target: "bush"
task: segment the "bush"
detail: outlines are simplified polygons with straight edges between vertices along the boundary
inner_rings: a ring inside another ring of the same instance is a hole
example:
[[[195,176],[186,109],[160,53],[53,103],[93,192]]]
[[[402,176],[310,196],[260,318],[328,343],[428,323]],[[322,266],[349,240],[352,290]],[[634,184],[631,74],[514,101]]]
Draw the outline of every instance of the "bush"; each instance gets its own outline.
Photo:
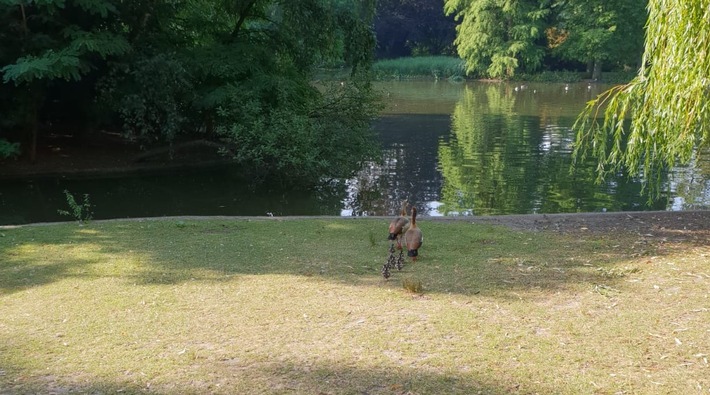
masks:
[[[4,139],[0,139],[0,159],[12,158],[20,154],[20,147],[19,143],[12,143]]]
[[[300,84],[286,78],[273,76],[260,78],[258,83],[236,87],[228,92],[223,92],[225,99],[218,112],[217,132],[231,143],[235,159],[253,179],[276,181],[291,186],[311,186],[326,178],[345,178],[355,173],[362,162],[376,158],[376,140],[370,125],[380,108],[376,97],[368,86],[351,82],[332,85],[319,92],[307,82]]]
[[[190,104],[194,96],[194,88],[187,71],[182,63],[176,56],[169,54],[160,54],[155,56],[139,59],[129,64],[116,65],[110,76],[101,82],[102,97],[111,107],[116,109],[122,121],[126,135],[144,144],[159,143],[170,143],[187,130],[191,111]]]

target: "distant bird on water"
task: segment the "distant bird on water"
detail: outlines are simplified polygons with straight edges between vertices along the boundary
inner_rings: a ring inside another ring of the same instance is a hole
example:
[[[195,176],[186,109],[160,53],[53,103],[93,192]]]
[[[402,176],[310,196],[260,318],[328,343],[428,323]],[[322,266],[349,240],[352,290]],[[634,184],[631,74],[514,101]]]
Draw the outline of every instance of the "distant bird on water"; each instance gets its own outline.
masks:
[[[407,201],[403,200],[400,215],[396,217],[390,222],[389,229],[389,233],[388,240],[396,241],[396,246],[398,250],[402,250],[402,244],[401,242],[402,236],[407,229],[409,225],[409,220],[406,213]]]
[[[423,235],[421,229],[417,226],[416,222],[416,218],[417,212],[416,207],[412,207],[411,222],[409,228],[405,233],[404,237],[408,252],[407,256],[411,257],[413,262],[416,262],[418,255],[418,250],[421,246],[423,242]]]

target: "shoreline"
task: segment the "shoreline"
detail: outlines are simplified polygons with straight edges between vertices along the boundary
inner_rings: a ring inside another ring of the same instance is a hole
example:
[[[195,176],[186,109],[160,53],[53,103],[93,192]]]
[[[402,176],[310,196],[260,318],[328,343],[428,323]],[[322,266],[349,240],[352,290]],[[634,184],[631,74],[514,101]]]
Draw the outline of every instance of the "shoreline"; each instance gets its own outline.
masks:
[[[664,241],[685,241],[690,240],[702,244],[710,244],[710,210],[695,210],[691,211],[629,211],[597,213],[593,212],[544,214],[515,214],[495,216],[465,216],[435,217],[421,216],[420,221],[423,227],[428,222],[469,222],[476,225],[504,226],[514,230],[537,232],[546,231],[576,235],[592,234],[613,237],[615,232],[632,233],[647,239],[660,239]],[[322,220],[339,221],[380,220],[384,222],[391,220],[391,216],[371,216],[353,217],[331,216],[172,216],[168,217],[151,217],[93,220],[88,223],[107,223],[120,221],[135,222],[162,221],[228,221],[232,220],[261,221]],[[77,221],[64,221],[62,222],[48,222],[14,225],[0,225],[0,230],[36,226],[48,226],[75,223]]]

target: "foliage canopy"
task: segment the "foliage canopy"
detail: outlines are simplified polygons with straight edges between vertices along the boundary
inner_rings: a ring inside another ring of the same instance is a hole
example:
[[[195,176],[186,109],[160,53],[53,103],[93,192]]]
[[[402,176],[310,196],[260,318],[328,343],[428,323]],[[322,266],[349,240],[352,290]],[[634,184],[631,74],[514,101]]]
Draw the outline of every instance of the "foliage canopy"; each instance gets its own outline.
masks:
[[[649,187],[657,193],[662,172],[678,164],[686,164],[705,147],[710,139],[710,109],[708,97],[710,90],[710,26],[706,23],[710,18],[710,1],[650,0],[643,64],[633,82],[613,88],[589,103],[576,122],[577,137],[574,155],[581,159],[590,154],[597,158],[599,179],[621,170],[628,171],[630,175],[643,177]]]
[[[519,67],[524,66],[528,69],[535,69],[540,66],[544,53],[544,48],[539,41],[544,33],[544,19],[550,13],[544,2],[517,0],[512,1],[506,0],[483,1],[479,0],[446,0],[445,9],[447,14],[454,14],[460,22],[457,28],[456,46],[461,57],[467,60],[469,74],[486,74],[492,77],[511,77]]]
[[[0,71],[4,83],[0,87],[0,103],[20,115],[4,123],[15,134],[2,136],[27,144],[25,150],[34,152],[37,139],[52,129],[65,128],[71,134],[90,134],[97,128],[122,129],[127,136],[148,147],[198,139],[217,142],[244,168],[263,176],[296,183],[346,175],[357,162],[371,157],[374,145],[368,121],[377,114],[376,98],[367,80],[375,43],[371,25],[375,7],[374,0],[305,0],[296,2],[283,0],[160,0],[148,2],[127,2],[115,0],[6,0],[0,3],[0,25],[9,26],[0,33]],[[340,89],[320,89],[311,83],[316,66],[339,61],[352,69],[351,81]]]
[[[567,0],[554,3],[552,7],[556,15],[556,23],[547,32],[551,52],[565,59],[583,61],[591,64],[593,79],[601,79],[602,63],[610,63],[618,67],[638,64],[643,50],[643,27],[646,19],[645,0],[619,0],[611,2],[606,0]]]
[[[467,61],[468,73],[475,76],[499,78],[509,78],[520,72],[531,73],[547,68],[562,69],[568,66],[572,68],[587,67],[589,72],[594,72],[594,78],[599,78],[603,62],[615,68],[635,67],[640,58],[643,40],[643,26],[645,19],[645,0],[621,0],[617,1],[597,0],[444,0],[444,10],[447,15],[453,15],[459,23],[455,43],[460,57]]]

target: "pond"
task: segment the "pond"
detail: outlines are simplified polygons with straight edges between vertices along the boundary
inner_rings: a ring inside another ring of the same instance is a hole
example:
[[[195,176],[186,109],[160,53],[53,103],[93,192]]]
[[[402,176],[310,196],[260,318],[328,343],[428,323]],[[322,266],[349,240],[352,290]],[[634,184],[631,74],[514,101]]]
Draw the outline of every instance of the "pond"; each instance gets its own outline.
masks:
[[[96,219],[196,215],[327,215],[356,216],[390,215],[397,212],[401,200],[406,199],[415,204],[423,215],[482,215],[657,210],[710,209],[710,155],[664,177],[664,195],[650,205],[639,182],[620,175],[600,185],[594,183],[594,163],[580,164],[574,173],[570,172],[573,133],[571,127],[585,103],[610,86],[601,84],[522,84],[483,82],[452,83],[445,81],[398,81],[379,84],[388,105],[374,125],[381,142],[384,156],[381,163],[369,163],[352,179],[339,186],[325,187],[309,192],[280,191],[255,189],[229,169],[219,167],[103,178],[87,177],[43,177],[27,180],[3,181],[0,190],[0,225],[70,220],[56,211],[68,208],[63,189],[77,196],[88,194]]]

